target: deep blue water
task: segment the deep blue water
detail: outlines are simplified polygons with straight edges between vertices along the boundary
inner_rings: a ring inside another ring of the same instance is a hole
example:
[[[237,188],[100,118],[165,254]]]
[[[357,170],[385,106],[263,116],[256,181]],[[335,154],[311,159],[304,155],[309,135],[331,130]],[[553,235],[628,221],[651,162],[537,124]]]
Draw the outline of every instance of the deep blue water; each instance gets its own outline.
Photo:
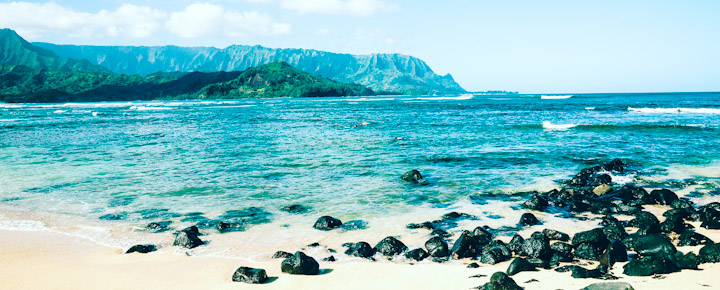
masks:
[[[161,217],[170,218],[195,211],[217,216],[225,211],[256,207],[275,215],[282,206],[298,203],[311,207],[314,212],[355,218],[407,211],[418,205],[447,206],[473,195],[495,192],[513,192],[551,186],[554,181],[570,177],[581,168],[620,158],[649,174],[665,175],[668,180],[687,178],[673,175],[675,168],[716,166],[720,160],[720,94],[639,94],[577,95],[569,99],[545,100],[537,96],[489,96],[343,98],[217,101],[60,104],[0,104],[0,202],[22,208],[92,217],[118,213],[130,221]],[[400,175],[411,168],[420,170],[431,185],[413,186],[400,181]]]

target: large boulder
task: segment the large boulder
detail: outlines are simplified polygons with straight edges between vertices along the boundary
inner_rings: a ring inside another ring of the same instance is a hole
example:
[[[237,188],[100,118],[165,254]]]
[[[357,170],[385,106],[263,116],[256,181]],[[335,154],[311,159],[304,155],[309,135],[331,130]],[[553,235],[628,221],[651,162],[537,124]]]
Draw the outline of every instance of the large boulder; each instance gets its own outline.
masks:
[[[708,244],[701,248],[699,252],[699,256],[702,262],[711,263],[716,263],[720,262],[720,243],[716,243],[712,244]]]
[[[698,269],[698,265],[700,264],[700,260],[697,255],[691,252],[684,254],[679,251],[669,257],[672,263],[676,265],[679,269]]]
[[[507,252],[499,247],[488,246],[483,248],[480,255],[480,262],[487,264],[495,264],[509,260],[512,257],[506,254],[509,250]]]
[[[252,284],[260,284],[265,283],[268,279],[265,269],[259,269],[247,267],[239,267],[234,273],[232,277],[232,281],[237,282],[242,282]]]
[[[429,255],[432,257],[447,257],[449,254],[449,250],[447,242],[443,238],[439,237],[434,237],[425,242],[425,246]]]
[[[548,197],[543,195],[537,194],[533,194],[528,200],[523,203],[523,207],[527,209],[535,210],[539,211],[543,211],[549,206]]]
[[[411,170],[401,175],[401,179],[405,181],[417,184],[422,184],[426,183],[423,178],[421,174],[418,170]]]
[[[173,244],[175,246],[179,246],[184,247],[190,249],[203,245],[205,243],[198,237],[199,233],[198,228],[194,226],[190,227],[180,231],[176,236],[175,240]]]
[[[656,256],[647,256],[636,259],[633,260],[623,266],[623,273],[629,276],[649,276],[657,274],[667,274],[679,271],[678,267],[673,263],[666,257]]]
[[[281,266],[281,271],[285,273],[291,274],[306,275],[317,275],[319,272],[319,265],[317,261],[313,258],[306,255],[305,253],[298,251],[291,257],[282,261]]]
[[[694,231],[683,231],[678,238],[678,246],[695,246],[703,244],[710,244],[715,243],[707,237]]]
[[[627,184],[612,193],[621,198],[626,200],[630,200],[639,202],[642,204],[652,204],[654,200],[650,196],[645,189],[631,185]]]
[[[515,281],[506,274],[502,272],[495,272],[491,277],[489,282],[477,288],[479,289],[492,290],[521,290],[524,289],[517,285]]]
[[[379,242],[375,247],[376,252],[378,252],[388,257],[394,256],[406,251],[408,247],[403,243],[397,239],[391,236],[388,236]]]
[[[342,226],[342,222],[338,219],[334,218],[330,216],[322,216],[317,220],[313,226],[313,228],[320,230],[327,231],[331,230],[338,227]]]
[[[523,226],[531,226],[539,224],[539,220],[531,213],[523,213],[519,221],[519,224]]]
[[[506,272],[508,275],[512,276],[520,272],[527,271],[536,271],[536,267],[525,259],[524,258],[516,257],[510,264]]]
[[[524,238],[518,234],[514,234],[511,240],[508,244],[509,249],[518,255],[524,255],[522,251],[522,246],[524,243]]]
[[[576,247],[582,244],[589,244],[601,249],[607,247],[609,242],[606,237],[602,228],[597,228],[588,231],[580,232],[574,235],[572,241],[572,245]]]

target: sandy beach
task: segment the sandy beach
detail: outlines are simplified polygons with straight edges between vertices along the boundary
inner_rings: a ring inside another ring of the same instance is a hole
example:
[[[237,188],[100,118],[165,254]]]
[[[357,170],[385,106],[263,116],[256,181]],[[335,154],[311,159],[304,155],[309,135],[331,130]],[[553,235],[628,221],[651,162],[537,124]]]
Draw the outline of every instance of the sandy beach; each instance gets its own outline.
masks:
[[[485,284],[493,273],[506,270],[510,261],[469,270],[463,263],[438,264],[426,261],[418,263],[380,261],[376,262],[352,260],[332,263],[320,261],[321,256],[315,256],[325,274],[314,276],[291,275],[280,272],[280,260],[265,259],[256,261],[208,255],[189,256],[176,247],[168,246],[149,254],[123,254],[123,249],[103,246],[83,238],[52,231],[20,231],[0,230],[0,282],[2,289],[249,289],[468,289]],[[622,274],[622,262],[613,267],[612,273],[621,281],[630,283],[637,289],[712,289],[720,286],[720,264],[701,264],[698,270],[686,270],[676,273],[654,277],[629,277]],[[552,270],[542,270],[537,272],[522,272],[512,277],[519,285],[528,289],[579,289],[591,284],[605,281],[597,279],[574,279],[567,273],[559,273]],[[239,265],[266,269],[271,280],[270,284],[254,285],[232,282],[230,277]],[[697,228],[699,232],[715,240],[720,240],[720,233]],[[678,247],[683,252],[700,250],[696,247]],[[585,268],[594,267],[598,263],[583,261]],[[648,207],[651,212],[662,212],[658,208]],[[206,239],[213,240],[213,234]]]

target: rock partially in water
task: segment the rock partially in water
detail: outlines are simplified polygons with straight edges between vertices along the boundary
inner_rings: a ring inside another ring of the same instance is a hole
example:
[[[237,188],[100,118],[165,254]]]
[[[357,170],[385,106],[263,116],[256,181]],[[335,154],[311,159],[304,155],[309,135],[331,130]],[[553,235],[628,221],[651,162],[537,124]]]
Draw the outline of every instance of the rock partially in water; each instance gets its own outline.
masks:
[[[699,256],[701,261],[707,263],[716,263],[720,262],[720,243],[716,243],[712,244],[708,244],[701,248],[699,252]]]
[[[317,261],[313,258],[306,255],[305,253],[298,251],[293,256],[282,261],[281,266],[281,271],[284,273],[299,275],[317,275],[319,272],[319,265]]]
[[[345,231],[363,230],[368,228],[368,222],[363,220],[352,220],[341,224],[340,228],[344,231]]]
[[[293,214],[303,214],[309,212],[309,208],[299,204],[295,204],[291,205],[280,208],[281,211],[287,212]]]
[[[527,209],[535,210],[539,211],[543,211],[549,206],[548,197],[543,195],[537,194],[533,194],[528,200],[523,203],[523,207]]]
[[[412,260],[418,261],[422,261],[423,260],[429,256],[427,252],[421,248],[417,248],[406,252],[405,255],[406,258]]]
[[[387,257],[391,257],[399,254],[407,250],[407,246],[403,243],[397,239],[391,236],[388,236],[382,240],[376,245],[374,249],[378,252]]]
[[[217,228],[220,233],[225,233],[232,232],[245,231],[246,229],[246,225],[241,223],[231,222],[222,222],[218,223]]]
[[[679,271],[678,267],[669,260],[668,258],[659,256],[647,256],[636,259],[633,260],[623,266],[623,273],[629,276],[649,276],[657,274],[667,274]]]
[[[401,178],[402,180],[416,184],[425,184],[426,182],[423,178],[421,174],[418,170],[410,170],[402,175]]]
[[[603,165],[602,166],[603,169],[607,171],[613,172],[624,173],[625,171],[626,163],[625,163],[620,159],[617,158]]]
[[[237,282],[242,282],[252,284],[261,284],[267,282],[268,278],[265,269],[259,269],[247,267],[239,267],[234,273],[232,277],[232,281]]]
[[[313,227],[314,228],[319,230],[328,231],[338,227],[342,226],[342,222],[338,219],[334,218],[330,216],[321,216],[315,223]]]
[[[278,258],[286,259],[290,257],[292,257],[293,254],[283,251],[276,251],[272,256],[273,259],[280,259]]]
[[[175,246],[179,246],[184,247],[190,249],[203,245],[205,243],[198,237],[199,233],[198,228],[194,226],[192,226],[181,231],[177,234],[175,240],[173,244]]]
[[[495,272],[491,277],[489,282],[479,287],[479,289],[492,290],[521,290],[524,288],[519,287],[513,279],[506,274],[502,272]]]
[[[449,256],[449,250],[447,242],[443,238],[439,237],[434,237],[429,239],[429,240],[425,242],[425,246],[429,255],[432,257],[445,257]]]
[[[519,221],[519,225],[524,226],[531,226],[539,224],[539,220],[531,213],[524,213],[521,217]]]
[[[272,221],[273,214],[264,210],[264,209],[256,207],[250,207],[240,210],[231,210],[227,211],[223,214],[218,217],[220,219],[227,222],[232,222],[240,224],[252,225],[263,224],[268,223]]]
[[[508,275],[512,276],[520,272],[527,271],[537,271],[535,266],[529,262],[525,259],[524,258],[516,257],[510,264],[506,272]]]
[[[345,252],[345,254],[352,256],[363,258],[370,258],[375,255],[376,251],[371,245],[366,242],[357,242],[359,243],[350,244],[348,248]]]
[[[650,192],[650,195],[654,202],[661,205],[671,205],[674,201],[678,200],[678,198],[677,194],[670,190],[666,189],[658,189]]]
[[[156,233],[164,232],[170,230],[171,228],[169,227],[172,222],[173,221],[163,221],[159,222],[153,222],[146,225],[146,229],[149,231]]]
[[[156,251],[156,246],[152,244],[139,244],[133,246],[126,251],[126,254],[133,253],[148,253]]]
[[[554,230],[550,229],[544,229],[542,233],[549,239],[547,240],[557,240],[565,242],[570,240],[570,238],[568,234]]]
[[[123,220],[127,218],[128,214],[129,213],[123,212],[119,212],[121,213],[107,214],[103,215],[98,218],[102,220],[112,221]]]
[[[597,283],[591,284],[580,290],[634,290],[634,288],[629,283],[623,282],[603,282],[601,283]]]

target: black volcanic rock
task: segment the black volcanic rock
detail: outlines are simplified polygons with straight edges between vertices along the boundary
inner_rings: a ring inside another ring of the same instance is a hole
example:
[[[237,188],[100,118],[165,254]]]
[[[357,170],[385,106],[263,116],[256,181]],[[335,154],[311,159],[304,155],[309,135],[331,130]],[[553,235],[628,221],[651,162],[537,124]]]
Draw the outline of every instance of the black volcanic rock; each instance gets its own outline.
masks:
[[[602,229],[603,228],[597,228],[588,231],[580,232],[574,235],[572,241],[572,245],[576,247],[582,244],[590,244],[598,248],[605,248],[609,242],[606,237]]]
[[[539,220],[531,213],[524,213],[521,217],[518,223],[523,226],[531,226],[539,224]]]
[[[700,264],[700,260],[697,255],[691,252],[684,254],[679,251],[669,257],[672,263],[681,269],[698,269],[698,265]]]
[[[520,255],[524,255],[522,251],[522,246],[524,242],[524,238],[518,234],[514,234],[511,240],[508,244],[508,246],[515,254]]]
[[[527,209],[535,210],[539,211],[543,211],[549,206],[548,197],[543,195],[537,194],[533,194],[528,200],[523,203],[523,207]]]
[[[515,281],[506,274],[502,272],[495,272],[491,277],[489,282],[477,288],[479,289],[492,290],[521,290],[524,289],[517,285]]]
[[[139,244],[133,246],[126,251],[126,254],[133,253],[148,253],[156,251],[156,246],[152,244]]]
[[[345,254],[352,256],[364,258],[370,258],[375,255],[376,251],[375,250],[371,245],[366,242],[360,242],[352,244],[351,244],[345,252]]]
[[[197,227],[193,226],[180,231],[177,235],[173,244],[175,246],[179,246],[184,247],[190,249],[197,247],[205,243],[198,237],[199,233]]]
[[[550,247],[548,240],[543,234],[539,232],[534,232],[531,237],[525,240],[521,248],[523,252],[528,256],[534,258],[538,258],[548,260],[552,257],[553,251]]]
[[[429,255],[432,257],[447,257],[449,254],[449,250],[447,242],[443,238],[439,237],[434,237],[425,242],[425,246]]]
[[[675,253],[676,249],[675,247],[666,236],[658,234],[650,235],[637,236],[633,241],[631,249],[635,250],[638,254],[643,255],[651,255],[658,256],[667,257]]]
[[[292,205],[286,206],[281,208],[280,210],[286,212],[293,214],[300,214],[307,213],[309,210],[309,208],[299,204],[294,204]]]
[[[525,259],[524,258],[516,257],[510,264],[506,272],[508,275],[512,276],[520,272],[527,271],[536,271],[536,267]]]
[[[234,273],[232,277],[232,281],[237,282],[242,282],[252,284],[260,284],[265,283],[268,279],[265,269],[259,269],[247,267],[239,267]]]
[[[293,254],[287,252],[281,251],[276,251],[272,256],[273,259],[277,259],[279,258],[286,259],[290,257],[292,257]]]
[[[678,267],[674,264],[666,257],[654,256],[647,256],[636,259],[633,260],[623,266],[623,273],[629,276],[649,276],[657,274],[667,274],[679,271]]]
[[[467,231],[463,231],[460,236],[455,242],[451,250],[451,254],[454,259],[472,258],[477,256],[478,250],[476,245],[475,240],[471,233]]]
[[[302,252],[298,251],[292,257],[288,258],[281,263],[281,270],[283,273],[305,275],[317,275],[319,272],[319,265],[316,260]]]
[[[313,228],[320,230],[327,231],[342,226],[342,222],[338,219],[334,218],[330,216],[322,216],[317,220],[313,226]]]
[[[569,235],[555,230],[549,229],[545,229],[541,232],[550,240],[557,240],[565,242],[570,240],[570,239]]]
[[[594,261],[598,261],[600,257],[601,253],[601,251],[597,246],[590,244],[589,244],[584,243],[579,245],[575,248],[574,255],[576,258],[581,259]]]
[[[421,248],[417,248],[406,252],[405,255],[406,258],[412,260],[418,261],[422,261],[423,260],[429,256],[427,252]]]
[[[716,263],[720,262],[720,243],[716,243],[712,244],[708,244],[701,248],[699,252],[699,257],[702,262],[709,263]]]
[[[397,255],[407,250],[407,246],[400,241],[393,237],[389,236],[380,241],[375,247],[374,249],[385,256],[390,257]]]
[[[686,231],[679,235],[678,242],[677,246],[695,246],[703,244],[710,244],[715,243],[705,236],[694,231]]]
[[[601,255],[599,259],[600,263],[605,265],[612,266],[616,262],[627,262],[627,250],[624,244],[620,241],[614,240],[608,246]]]
[[[659,190],[654,190],[650,192],[650,195],[653,200],[658,204],[663,205],[671,205],[674,201],[678,200],[678,196],[672,191],[667,189],[657,189]]]
[[[654,200],[650,196],[645,189],[631,185],[624,185],[619,189],[611,193],[623,199],[628,200],[636,201],[642,204],[652,204]]]
[[[413,183],[417,184],[421,184],[425,183],[425,182],[421,174],[418,170],[411,170],[409,171],[404,173],[401,177],[402,180]]]

